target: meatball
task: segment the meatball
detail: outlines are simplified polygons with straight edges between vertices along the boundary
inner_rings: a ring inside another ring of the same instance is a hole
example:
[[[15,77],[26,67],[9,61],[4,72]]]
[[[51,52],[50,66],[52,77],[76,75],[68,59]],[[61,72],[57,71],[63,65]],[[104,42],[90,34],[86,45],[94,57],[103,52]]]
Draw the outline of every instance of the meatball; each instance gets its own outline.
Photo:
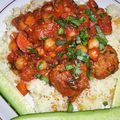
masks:
[[[109,45],[108,44],[105,48],[105,50],[100,53],[99,57],[97,62],[91,62],[91,72],[92,76],[96,78],[97,79],[103,79],[116,72],[118,69],[119,62],[116,51]]]
[[[89,84],[88,79],[86,75],[86,70],[85,72],[83,68],[83,71],[80,76],[77,80],[74,80],[73,77],[71,73],[71,71],[67,70],[65,70],[65,66],[62,64],[60,65],[59,65],[50,72],[50,81],[53,86],[64,96],[68,96],[72,102],[74,98],[75,99],[84,89],[88,88]],[[83,65],[80,66],[82,70],[83,66]]]

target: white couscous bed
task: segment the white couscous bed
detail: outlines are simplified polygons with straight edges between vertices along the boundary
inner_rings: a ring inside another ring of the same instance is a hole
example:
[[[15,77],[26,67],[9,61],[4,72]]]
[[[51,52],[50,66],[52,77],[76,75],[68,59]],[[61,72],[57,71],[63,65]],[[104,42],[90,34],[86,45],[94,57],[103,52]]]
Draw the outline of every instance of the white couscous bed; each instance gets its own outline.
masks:
[[[98,109],[111,108],[115,91],[117,82],[118,82],[119,78],[120,70],[119,70],[113,74],[102,80],[93,79],[89,81],[90,86],[89,89],[85,89],[77,98],[72,104],[73,106],[73,111],[77,111],[90,110]],[[55,87],[51,86],[45,82],[38,79],[34,79],[27,83],[27,88],[30,92],[22,98],[25,99],[25,100],[34,111],[36,113],[45,112],[66,111],[67,111],[68,107],[68,97],[63,97],[62,95]],[[13,26],[11,24],[11,20],[23,12],[24,13],[27,11],[32,11],[37,7],[43,3],[38,1],[34,0],[29,4],[24,7],[24,9],[15,8],[13,11],[11,16],[8,17],[6,21],[7,29],[8,30],[0,41],[0,72],[4,74],[9,81],[13,86],[16,86],[17,84],[20,80],[19,76],[18,76],[11,71],[10,66],[7,60],[7,57],[10,52],[9,45],[10,41],[9,37],[11,33],[11,32],[15,32],[18,30]],[[112,34],[105,37],[108,39],[108,44],[112,46],[116,51],[118,55],[119,61],[120,63],[120,17],[119,8],[113,5],[109,5],[106,9],[109,15],[111,15],[112,19]],[[120,69],[120,64],[119,67]]]

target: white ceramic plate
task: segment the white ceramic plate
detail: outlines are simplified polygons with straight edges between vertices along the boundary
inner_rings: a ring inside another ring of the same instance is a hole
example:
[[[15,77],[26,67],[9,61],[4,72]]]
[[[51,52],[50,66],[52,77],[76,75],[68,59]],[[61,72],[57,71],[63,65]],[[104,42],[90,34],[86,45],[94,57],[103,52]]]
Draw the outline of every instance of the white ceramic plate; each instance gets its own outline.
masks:
[[[29,1],[31,0],[4,0],[4,2],[2,1],[0,1],[0,36],[1,38],[3,34],[6,30],[6,26],[4,22],[4,21],[6,18],[6,17],[10,15],[12,9],[16,7],[21,7],[27,3],[31,2]],[[4,99],[0,96],[0,118],[2,118],[2,120],[9,120],[13,117],[17,116],[17,115],[13,109],[6,103]],[[120,0],[105,0],[104,2],[101,0],[96,0],[96,1],[98,4],[100,6],[104,8],[106,8],[108,5],[113,4],[117,4],[115,5],[120,6]]]

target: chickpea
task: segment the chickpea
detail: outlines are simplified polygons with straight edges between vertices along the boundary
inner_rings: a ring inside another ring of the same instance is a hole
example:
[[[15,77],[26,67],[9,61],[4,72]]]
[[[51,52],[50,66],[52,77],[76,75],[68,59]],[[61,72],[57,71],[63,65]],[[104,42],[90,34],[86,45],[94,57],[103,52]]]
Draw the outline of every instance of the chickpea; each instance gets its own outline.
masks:
[[[46,41],[45,39],[44,48],[46,51],[51,51],[55,50],[56,46],[55,40],[51,38],[48,38]]]
[[[27,64],[27,62],[25,58],[21,56],[19,57],[18,57],[15,63],[16,67],[18,70],[22,70]]]
[[[81,52],[87,53],[87,48],[85,46],[81,45],[77,45],[76,50],[81,49],[83,51]]]
[[[91,38],[88,43],[88,48],[90,49],[95,48],[99,48],[99,41],[95,38]]]
[[[44,56],[45,52],[43,48],[38,47],[37,49],[38,53],[40,56]]]
[[[47,65],[46,61],[42,60],[41,60],[37,62],[37,69],[40,70],[46,70],[47,69]]]

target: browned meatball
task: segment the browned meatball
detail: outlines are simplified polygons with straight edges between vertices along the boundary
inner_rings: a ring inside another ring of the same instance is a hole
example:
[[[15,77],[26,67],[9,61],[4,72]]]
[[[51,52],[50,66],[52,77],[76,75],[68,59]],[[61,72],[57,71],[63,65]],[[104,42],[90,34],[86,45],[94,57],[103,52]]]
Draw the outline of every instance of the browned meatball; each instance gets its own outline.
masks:
[[[86,65],[85,64],[81,64],[81,67],[80,65],[82,72],[80,76],[81,77],[76,80],[74,80],[73,76],[72,76],[70,71],[66,70],[65,71],[65,67],[62,63],[61,65],[59,65],[50,72],[50,80],[52,85],[64,96],[68,96],[71,100],[72,101],[85,89],[89,87],[89,84],[88,79],[86,75],[86,70],[88,70],[84,68],[86,68]]]
[[[109,45],[108,44],[105,48],[105,50],[100,53],[99,57],[97,62],[91,62],[91,72],[92,76],[96,78],[97,79],[103,79],[116,72],[118,69],[119,62],[116,51]]]

